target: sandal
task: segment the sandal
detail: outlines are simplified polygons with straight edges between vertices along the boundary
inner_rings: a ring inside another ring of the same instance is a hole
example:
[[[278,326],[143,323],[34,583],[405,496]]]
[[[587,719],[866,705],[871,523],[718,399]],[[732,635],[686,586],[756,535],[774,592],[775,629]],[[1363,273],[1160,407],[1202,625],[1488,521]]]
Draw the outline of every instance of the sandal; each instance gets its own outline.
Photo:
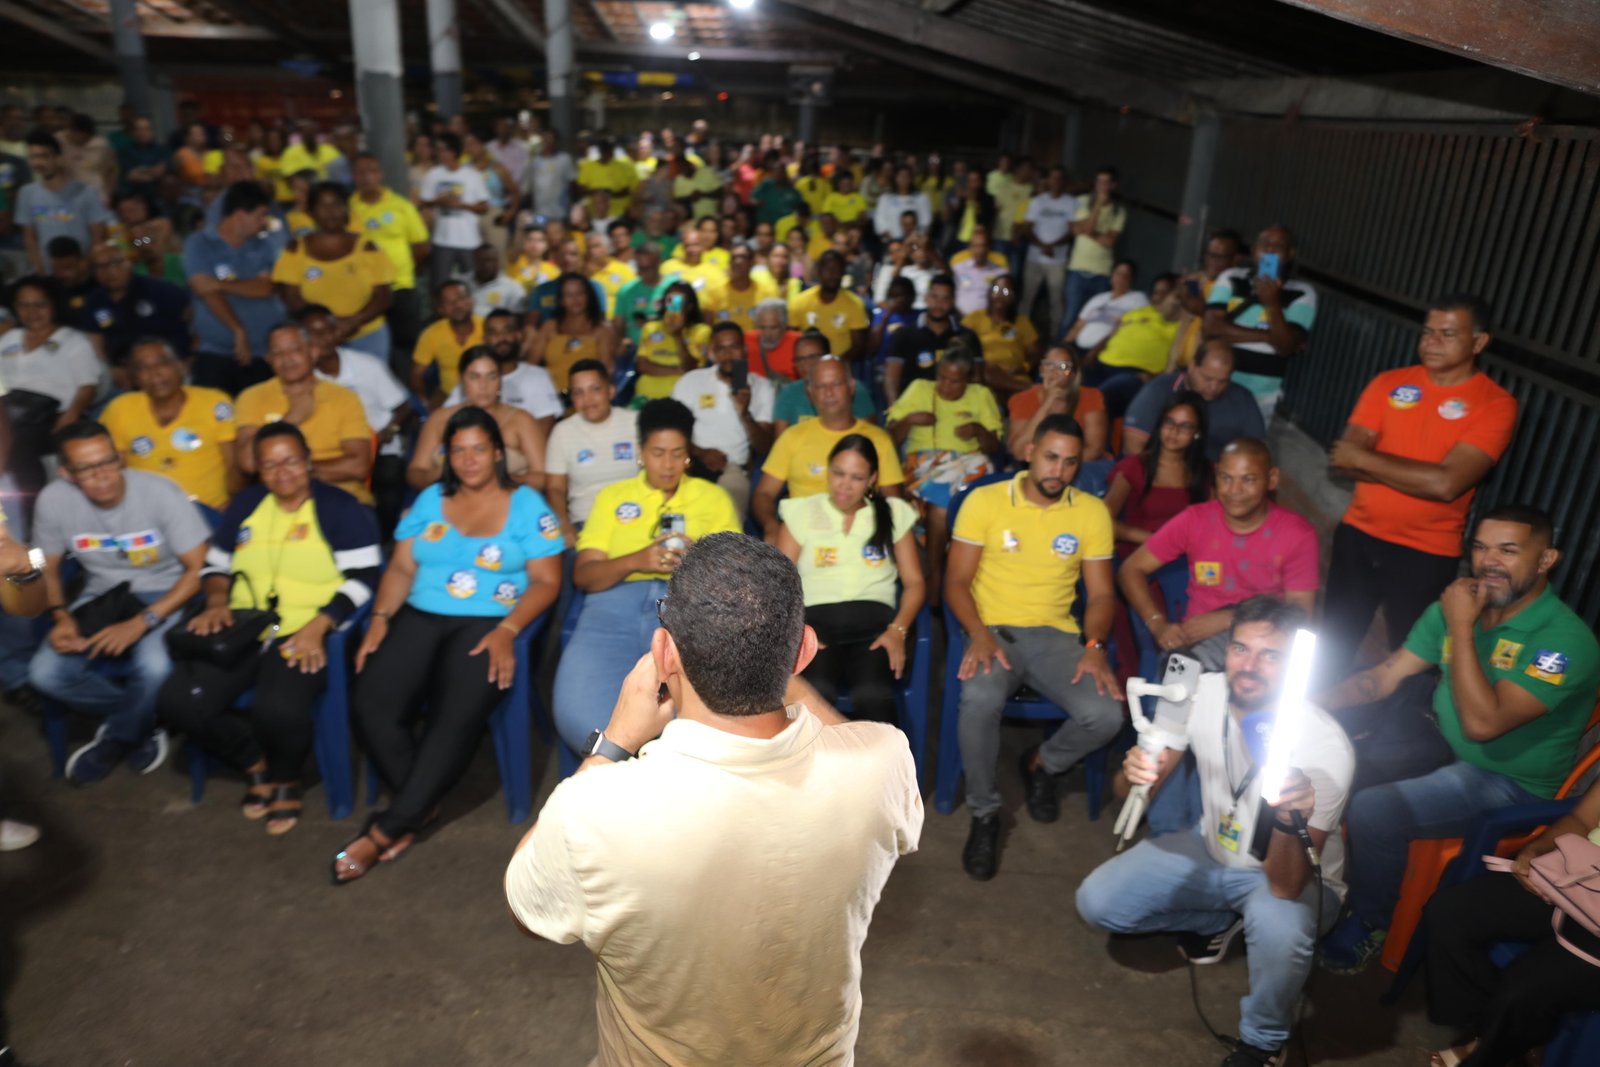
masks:
[[[1447,1048],[1432,1052],[1430,1056],[1430,1064],[1434,1067],[1458,1067],[1475,1049],[1477,1042],[1473,1041],[1463,1045]]]
[[[343,886],[362,877],[380,863],[398,859],[413,842],[416,835],[408,833],[394,840],[385,840],[376,826],[377,816],[370,816],[361,834],[350,840],[334,858],[330,871],[333,885]],[[370,846],[370,858],[364,858],[356,854],[357,849],[366,854],[367,849],[361,846]]]
[[[272,797],[273,789],[265,770],[247,772],[247,789],[240,802],[241,812],[244,817],[253,821],[261,819],[267,815]]]
[[[269,835],[277,836],[287,833],[297,825],[302,809],[302,790],[297,784],[274,786],[266,814],[266,830]]]
[[[381,852],[379,858],[379,862],[390,862],[399,858],[416,840],[419,833],[437,822],[441,810],[436,806],[422,821],[417,830],[400,836]]]

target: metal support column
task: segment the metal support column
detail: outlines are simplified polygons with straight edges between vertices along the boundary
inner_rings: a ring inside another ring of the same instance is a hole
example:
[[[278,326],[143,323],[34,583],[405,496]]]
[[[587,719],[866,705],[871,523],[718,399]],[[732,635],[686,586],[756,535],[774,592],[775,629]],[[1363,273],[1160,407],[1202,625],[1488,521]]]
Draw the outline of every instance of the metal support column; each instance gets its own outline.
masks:
[[[1180,271],[1191,270],[1198,265],[1209,220],[1209,203],[1220,130],[1220,121],[1213,112],[1198,117],[1193,125],[1174,250],[1173,268]]]
[[[406,155],[399,0],[349,0],[359,112],[369,148],[381,161],[386,183],[390,188],[403,191],[409,187]]]
[[[116,63],[123,82],[125,103],[137,114],[153,118],[150,76],[136,0],[112,0],[109,7]]]
[[[802,100],[799,105],[798,130],[796,138],[807,146],[808,150],[815,146],[815,135],[817,106],[815,102],[808,98]]]
[[[455,0],[427,0],[426,13],[434,95],[438,117],[446,121],[462,112],[462,90],[460,44]]]
[[[1082,115],[1082,107],[1072,106],[1063,117],[1063,122],[1060,164],[1070,178],[1081,176],[1076,173],[1080,162]]]
[[[569,0],[543,0],[546,36],[547,90],[550,102],[551,123],[559,135],[563,148],[570,150],[575,143],[575,110],[573,94],[574,42]]]

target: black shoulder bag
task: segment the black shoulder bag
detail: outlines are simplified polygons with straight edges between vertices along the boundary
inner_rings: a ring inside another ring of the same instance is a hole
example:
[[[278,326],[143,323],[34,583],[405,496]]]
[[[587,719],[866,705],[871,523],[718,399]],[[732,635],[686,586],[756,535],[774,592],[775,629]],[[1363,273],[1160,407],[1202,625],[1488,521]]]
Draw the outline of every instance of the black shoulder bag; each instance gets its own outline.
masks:
[[[226,669],[238,666],[249,656],[263,649],[281,620],[274,607],[233,609],[234,625],[208,635],[195,634],[188,627],[189,622],[206,609],[203,601],[189,606],[178,624],[167,631],[167,641],[170,654],[176,660],[199,660]],[[251,602],[256,603],[256,593],[249,576],[236,573],[230,576],[230,593],[232,582],[242,577],[250,584]]]

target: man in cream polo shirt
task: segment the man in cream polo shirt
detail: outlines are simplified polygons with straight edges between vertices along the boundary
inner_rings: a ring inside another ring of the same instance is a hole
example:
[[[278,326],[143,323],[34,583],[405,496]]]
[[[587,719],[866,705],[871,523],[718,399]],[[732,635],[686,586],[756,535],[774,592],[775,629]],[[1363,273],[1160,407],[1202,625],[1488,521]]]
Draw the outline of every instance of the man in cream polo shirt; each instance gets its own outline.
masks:
[[[593,1064],[852,1064],[860,1020],[860,951],[877,901],[896,859],[916,849],[924,816],[910,752],[902,733],[887,724],[844,721],[796,677],[817,651],[815,634],[806,626],[800,577],[782,553],[741,534],[705,536],[688,551],[671,580],[650,651],[629,673],[606,730],[594,732],[580,772],[558,786],[512,858],[504,883],[512,914],[528,932],[563,944],[581,940],[596,956],[599,1053]]]

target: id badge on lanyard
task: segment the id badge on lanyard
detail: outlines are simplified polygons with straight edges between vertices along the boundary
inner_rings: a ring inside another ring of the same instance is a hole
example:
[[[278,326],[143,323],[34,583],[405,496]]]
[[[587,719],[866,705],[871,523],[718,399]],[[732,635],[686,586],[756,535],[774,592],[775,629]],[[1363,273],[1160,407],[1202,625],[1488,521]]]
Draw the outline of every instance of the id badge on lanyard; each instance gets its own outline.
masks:
[[[1258,769],[1253,765],[1236,788],[1232,786],[1229,716],[1225,710],[1223,720],[1223,750],[1225,769],[1232,793],[1232,806],[1220,815],[1216,832],[1216,839],[1219,846],[1228,852],[1238,854],[1243,830],[1238,815],[1240,800],[1248,790],[1256,775]]]

